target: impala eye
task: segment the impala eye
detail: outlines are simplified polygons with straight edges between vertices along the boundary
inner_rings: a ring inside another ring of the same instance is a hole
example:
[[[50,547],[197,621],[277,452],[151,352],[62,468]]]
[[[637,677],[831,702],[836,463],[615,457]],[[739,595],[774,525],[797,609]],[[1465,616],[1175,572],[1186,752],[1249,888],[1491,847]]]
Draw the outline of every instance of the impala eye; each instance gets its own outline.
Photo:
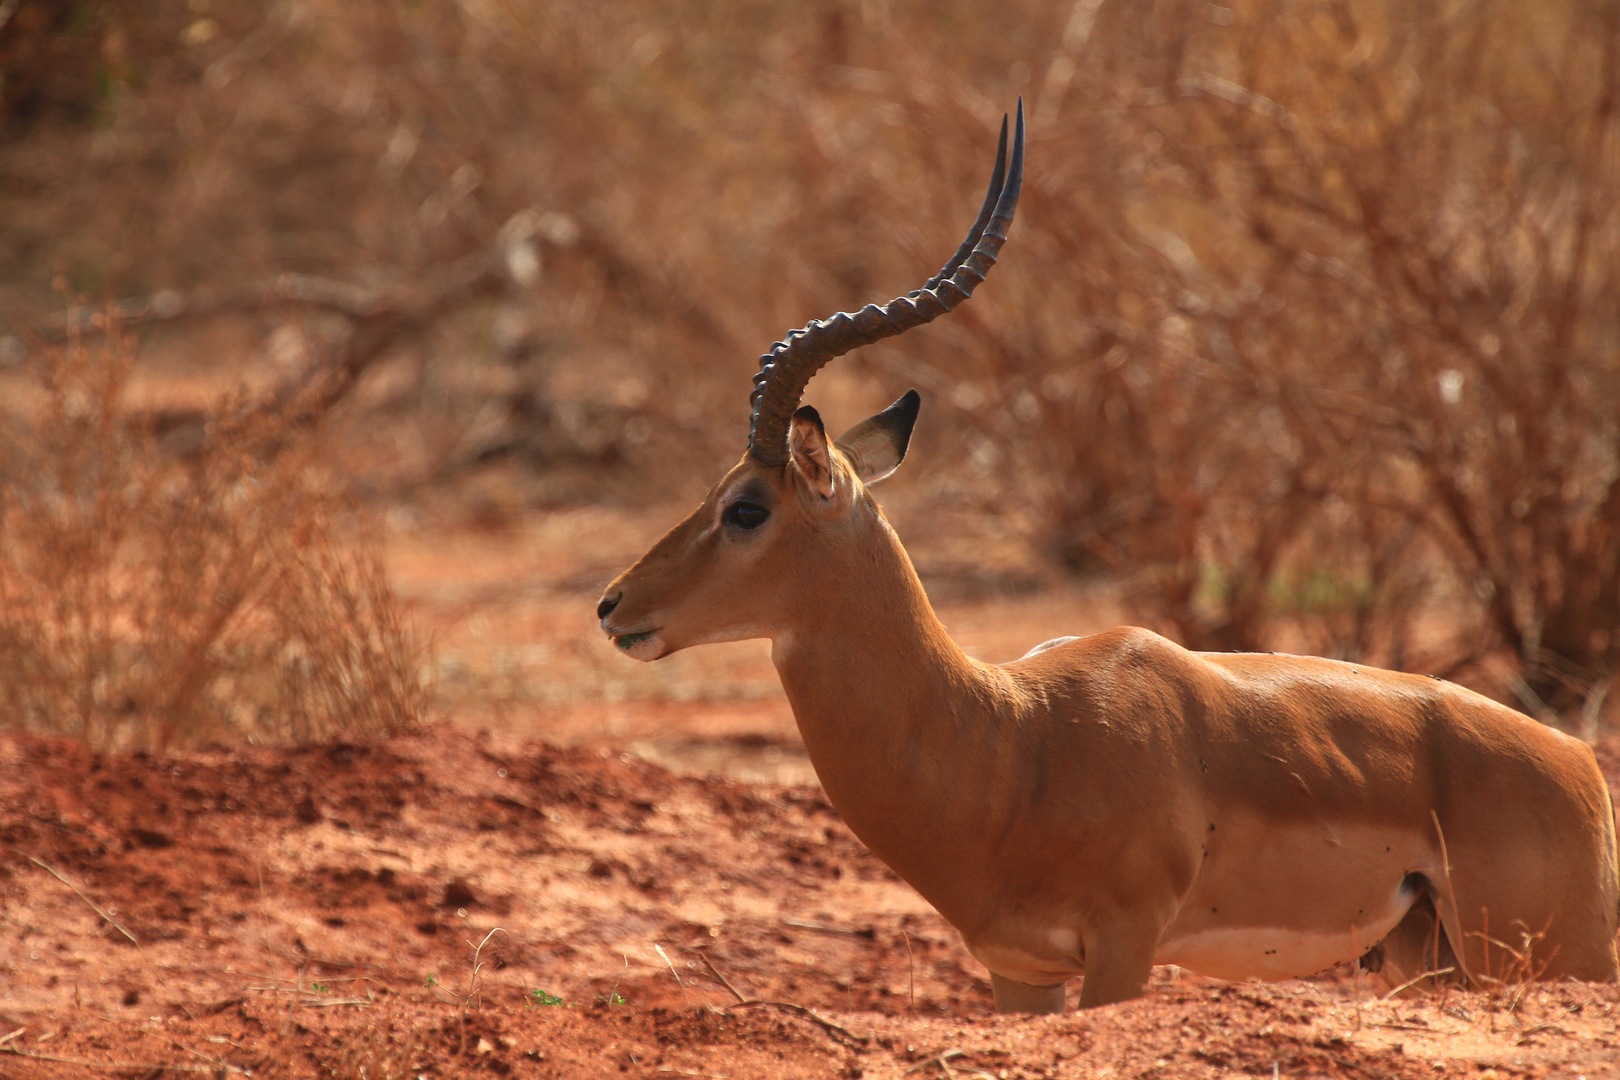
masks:
[[[738,501],[727,508],[723,515],[724,522],[746,530],[752,530],[763,524],[771,515],[767,509],[752,502]]]

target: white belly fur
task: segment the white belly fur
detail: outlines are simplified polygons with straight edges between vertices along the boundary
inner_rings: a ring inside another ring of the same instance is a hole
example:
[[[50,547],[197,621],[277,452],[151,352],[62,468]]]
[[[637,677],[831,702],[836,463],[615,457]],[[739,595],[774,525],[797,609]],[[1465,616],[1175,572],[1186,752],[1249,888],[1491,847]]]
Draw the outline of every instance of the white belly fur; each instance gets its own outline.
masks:
[[[1306,975],[1357,958],[1382,940],[1404,918],[1417,896],[1401,887],[1405,876],[1414,870],[1433,876],[1426,836],[1363,825],[1297,824],[1285,828],[1252,820],[1227,819],[1211,840],[1210,854],[1175,920],[1163,933],[1154,959],[1215,977],[1277,979]]]
[[[1388,935],[1408,911],[1418,895],[1402,888],[1403,878],[1413,870],[1433,875],[1426,837],[1367,826],[1316,824],[1284,827],[1226,819],[1200,873],[1159,942],[1153,961],[1220,978],[1275,980],[1308,975],[1359,957]],[[1084,973],[1078,918],[1066,912],[1052,912],[1049,920],[993,925],[978,940],[965,942],[976,957],[998,975],[1037,985],[1049,985]]]
[[[1162,942],[1153,959],[1156,964],[1174,964],[1215,978],[1275,980],[1312,974],[1359,957],[1385,937],[1403,917],[1412,900],[1408,898],[1404,907],[1373,924],[1332,932],[1269,928],[1229,928],[1209,929]]]

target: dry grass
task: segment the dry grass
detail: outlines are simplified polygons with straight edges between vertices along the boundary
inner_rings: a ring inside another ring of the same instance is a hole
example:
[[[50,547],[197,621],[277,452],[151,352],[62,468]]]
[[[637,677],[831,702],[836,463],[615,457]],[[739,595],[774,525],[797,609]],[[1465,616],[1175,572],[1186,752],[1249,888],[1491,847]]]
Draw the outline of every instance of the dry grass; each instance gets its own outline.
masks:
[[[366,546],[339,539],[333,500],[308,464],[309,440],[291,428],[285,412],[251,407],[242,398],[222,405],[199,450],[181,459],[160,450],[148,429],[121,407],[133,353],[115,338],[94,348],[78,343],[44,353],[38,372],[42,395],[33,421],[7,427],[0,449],[0,724],[25,730],[68,734],[102,747],[165,749],[218,740],[275,740],[384,735],[418,723],[427,698],[418,676],[418,655],[376,559]]]
[[[0,50],[54,58],[3,91],[11,141],[0,145],[0,245],[24,255],[0,274],[0,308],[37,323],[55,272],[90,294],[231,294],[290,271],[390,292],[387,310],[255,305],[151,337],[142,362],[179,364],[205,340],[239,371],[271,369],[289,340],[321,353],[376,356],[390,377],[358,382],[348,445],[384,498],[411,499],[504,457],[533,473],[532,502],[628,497],[705,482],[740,449],[754,357],[789,326],[913,288],[951,250],[970,215],[997,121],[1020,93],[1030,102],[1030,176],[1007,256],[975,303],[948,321],[860,353],[819,377],[811,393],[859,415],[914,384],[929,398],[914,471],[931,494],[1022,521],[1040,558],[1126,581],[1136,617],[1200,648],[1297,649],[1463,675],[1532,711],[1599,717],[1620,658],[1620,381],[1615,378],[1620,206],[1614,115],[1620,89],[1620,33],[1612,5],[1303,0],[1016,1],[991,8],[897,0],[786,5],[730,0],[679,3],[263,4],[217,0],[203,13],[175,0],[136,12],[108,5],[70,26],[15,22]],[[494,254],[507,278],[443,304],[438,275]]]
[[[346,1044],[334,1060],[325,1065],[326,1073],[335,1080],[401,1080],[419,1074],[423,1059],[432,1055],[422,1031],[402,1018],[388,1017],[379,1019],[360,1028],[343,1040]]]

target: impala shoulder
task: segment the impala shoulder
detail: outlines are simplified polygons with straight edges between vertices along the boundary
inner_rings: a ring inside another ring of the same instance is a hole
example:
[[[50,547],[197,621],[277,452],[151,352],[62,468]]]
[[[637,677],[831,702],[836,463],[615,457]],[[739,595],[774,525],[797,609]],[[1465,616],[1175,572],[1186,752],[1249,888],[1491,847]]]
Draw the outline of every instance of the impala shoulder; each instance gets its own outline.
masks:
[[[1067,636],[1051,639],[1035,646],[1010,664],[1034,668],[1092,667],[1103,665],[1180,661],[1189,659],[1194,655],[1173,642],[1145,628],[1129,626],[1121,626],[1086,636]]]
[[[1031,687],[1053,690],[1067,686],[1084,686],[1112,700],[1122,692],[1133,698],[1173,682],[1178,685],[1201,681],[1201,667],[1197,655],[1152,631],[1140,627],[1122,626],[1087,636],[1055,640],[1041,645],[1005,668],[1019,682]]]
[[[1185,666],[1196,662],[1196,655],[1173,641],[1145,628],[1132,626],[1119,626],[1084,639],[1093,643],[1097,653],[1111,662],[1123,666],[1141,666],[1162,670],[1172,666]]]

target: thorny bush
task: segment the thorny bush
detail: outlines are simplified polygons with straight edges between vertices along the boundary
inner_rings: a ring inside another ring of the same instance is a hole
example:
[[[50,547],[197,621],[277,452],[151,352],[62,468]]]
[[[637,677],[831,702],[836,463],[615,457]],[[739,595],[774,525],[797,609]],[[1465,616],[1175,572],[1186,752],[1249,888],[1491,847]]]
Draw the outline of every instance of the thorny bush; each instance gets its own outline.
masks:
[[[959,239],[999,117],[1022,94],[1030,108],[1029,178],[1004,262],[970,307],[924,332],[862,350],[818,376],[815,394],[839,407],[918,387],[930,398],[912,482],[1011,522],[1057,563],[1121,582],[1134,617],[1198,648],[1305,650],[1457,676],[1540,714],[1581,712],[1595,726],[1620,657],[1620,300],[1620,27],[1614,3],[1408,0],[1008,0],[1003,4],[695,2],[277,5],[215,0],[206,14],[171,0],[141,8],[103,4],[94,18],[11,20],[0,47],[37,57],[0,91],[0,169],[21,179],[0,192],[0,247],[26,254],[0,266],[0,304],[22,311],[61,265],[82,292],[217,296],[285,272],[415,287],[464,260],[500,253],[513,281],[497,296],[405,318],[403,360],[421,365],[387,425],[415,427],[422,471],[438,480],[511,454],[551,479],[584,462],[580,499],[709,476],[736,453],[755,356],[784,329],[906,289]],[[238,320],[241,363],[286,336],[258,314]]]
[[[309,464],[308,435],[293,430],[287,410],[256,407],[243,396],[221,403],[197,452],[181,456],[161,449],[147,424],[121,407],[132,351],[116,339],[91,349],[77,342],[42,354],[34,422],[9,427],[0,438],[0,726],[70,735],[100,747],[166,749],[217,740],[296,740],[389,734],[418,724],[426,704],[417,650],[374,552],[342,535],[333,502]]]

